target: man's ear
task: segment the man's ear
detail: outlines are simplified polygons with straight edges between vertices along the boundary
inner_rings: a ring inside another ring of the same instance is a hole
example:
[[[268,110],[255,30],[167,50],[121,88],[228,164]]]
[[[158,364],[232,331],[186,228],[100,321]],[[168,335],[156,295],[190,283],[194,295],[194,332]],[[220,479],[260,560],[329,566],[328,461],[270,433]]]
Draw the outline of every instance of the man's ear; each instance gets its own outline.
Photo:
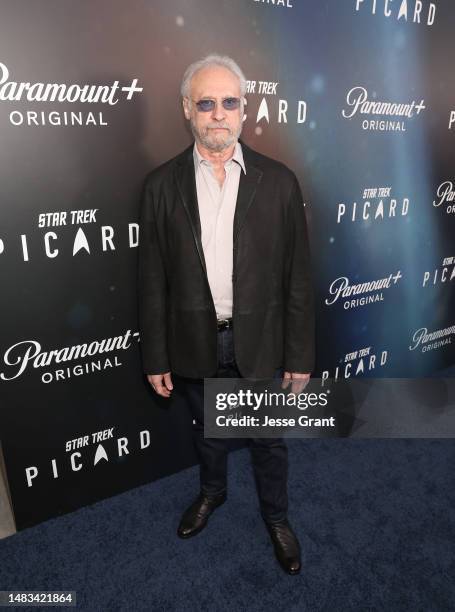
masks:
[[[183,97],[182,102],[185,117],[188,121],[190,118],[189,102],[188,98]]]

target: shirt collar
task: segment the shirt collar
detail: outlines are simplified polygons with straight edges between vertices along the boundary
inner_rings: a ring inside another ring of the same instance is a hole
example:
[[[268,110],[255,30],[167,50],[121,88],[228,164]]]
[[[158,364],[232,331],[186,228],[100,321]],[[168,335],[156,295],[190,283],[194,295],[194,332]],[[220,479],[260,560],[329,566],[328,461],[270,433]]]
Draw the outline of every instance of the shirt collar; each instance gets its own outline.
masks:
[[[243,170],[244,174],[246,174],[246,169],[244,161],[242,149],[241,145],[239,141],[237,141],[234,150],[233,156],[224,163],[228,162],[231,159],[239,164]],[[197,147],[196,143],[194,141],[193,154],[195,165],[199,165],[204,162],[210,163],[200,153]]]

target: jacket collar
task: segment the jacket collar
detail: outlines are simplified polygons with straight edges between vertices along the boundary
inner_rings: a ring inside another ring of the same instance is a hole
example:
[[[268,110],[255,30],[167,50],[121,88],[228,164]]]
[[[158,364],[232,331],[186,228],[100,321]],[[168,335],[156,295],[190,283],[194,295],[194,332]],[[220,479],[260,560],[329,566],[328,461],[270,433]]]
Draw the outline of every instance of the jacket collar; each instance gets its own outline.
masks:
[[[207,273],[201,238],[201,227],[197,197],[197,193],[194,168],[193,143],[176,158],[176,171],[175,176],[177,189],[183,205],[186,210],[203,268]],[[263,171],[260,167],[260,156],[240,139],[246,171],[240,173],[239,186],[234,217],[233,238],[235,247],[247,213],[254,201],[257,188],[263,176]]]

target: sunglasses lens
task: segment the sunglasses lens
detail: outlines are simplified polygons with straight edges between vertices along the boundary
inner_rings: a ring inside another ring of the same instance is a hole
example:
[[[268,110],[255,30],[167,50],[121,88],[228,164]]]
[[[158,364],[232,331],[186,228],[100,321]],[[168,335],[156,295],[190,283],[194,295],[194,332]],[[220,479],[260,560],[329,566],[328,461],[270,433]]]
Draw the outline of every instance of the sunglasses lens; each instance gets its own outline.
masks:
[[[223,107],[227,110],[234,110],[238,108],[239,108],[240,102],[239,98],[227,98],[223,100]]]
[[[204,99],[196,103],[196,105],[199,111],[203,112],[207,112],[212,111],[215,105],[215,101],[208,99]]]

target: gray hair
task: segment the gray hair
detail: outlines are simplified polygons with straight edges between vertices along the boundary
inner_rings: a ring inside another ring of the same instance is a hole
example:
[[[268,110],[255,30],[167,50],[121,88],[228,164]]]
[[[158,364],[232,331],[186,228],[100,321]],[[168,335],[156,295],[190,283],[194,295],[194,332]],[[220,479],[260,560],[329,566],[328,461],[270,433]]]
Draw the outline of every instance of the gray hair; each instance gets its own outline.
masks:
[[[217,54],[211,54],[195,62],[188,66],[184,74],[181,85],[181,93],[182,97],[190,97],[190,83],[195,73],[202,69],[213,66],[221,66],[226,68],[238,77],[240,82],[240,94],[242,98],[245,96],[246,90],[246,79],[243,72],[235,61],[230,57]]]

